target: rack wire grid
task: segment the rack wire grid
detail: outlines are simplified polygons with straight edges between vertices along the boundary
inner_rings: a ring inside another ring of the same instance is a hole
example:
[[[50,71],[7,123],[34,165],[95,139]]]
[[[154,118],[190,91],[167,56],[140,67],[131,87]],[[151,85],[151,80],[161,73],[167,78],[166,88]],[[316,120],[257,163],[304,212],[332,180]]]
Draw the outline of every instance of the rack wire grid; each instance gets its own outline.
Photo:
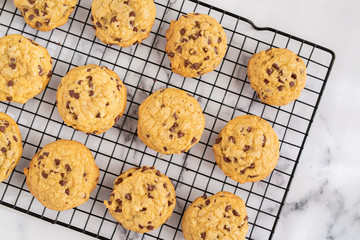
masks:
[[[77,6],[66,24],[50,32],[41,32],[27,26],[11,0],[4,0],[0,6],[0,36],[17,33],[33,39],[47,48],[54,61],[52,78],[44,91],[24,104],[0,102],[0,111],[8,113],[19,125],[22,136],[24,150],[22,159],[8,179],[0,184],[0,200],[1,204],[52,223],[58,224],[101,239],[183,239],[181,228],[181,219],[185,210],[195,198],[204,194],[211,195],[223,190],[237,194],[246,202],[250,226],[247,239],[271,239],[273,234],[302,150],[336,55],[330,50],[310,42],[271,28],[259,28],[249,20],[204,3],[191,0],[156,0],[156,19],[150,35],[143,43],[127,48],[105,45],[95,37],[90,18],[91,0],[79,0]],[[99,183],[87,203],[71,210],[57,212],[44,208],[30,193],[25,183],[23,168],[28,166],[33,156],[41,147],[60,138],[76,140],[85,144],[92,152],[100,169]],[[98,64],[114,70],[124,82],[128,91],[127,107],[124,115],[113,128],[100,135],[87,135],[66,126],[59,115],[55,104],[57,88],[62,78],[71,68],[86,64]],[[136,132],[138,107],[145,98],[155,91],[165,87],[180,88],[194,95],[201,105],[206,118],[206,125],[201,141],[188,152],[180,155],[163,156],[148,148],[138,139]],[[122,172],[132,167],[144,165],[154,166],[169,177],[175,187],[177,196],[177,204],[171,218],[160,228],[145,234],[139,234],[126,230],[117,224],[105,208],[103,201],[109,198],[114,179]],[[274,171],[264,180],[254,183],[240,184],[226,177],[220,169],[216,166],[211,148],[220,130],[228,121],[237,115],[252,114],[260,116],[270,122],[280,139],[280,159]],[[185,78],[172,73],[164,48],[166,43],[165,34],[171,20],[176,19],[190,12],[205,13],[217,19],[223,27],[229,39],[227,52],[223,60],[216,70],[198,78]],[[307,82],[300,98],[294,102],[282,107],[272,106],[261,103],[247,80],[247,63],[252,54],[272,47],[288,48],[299,55],[307,64]]]

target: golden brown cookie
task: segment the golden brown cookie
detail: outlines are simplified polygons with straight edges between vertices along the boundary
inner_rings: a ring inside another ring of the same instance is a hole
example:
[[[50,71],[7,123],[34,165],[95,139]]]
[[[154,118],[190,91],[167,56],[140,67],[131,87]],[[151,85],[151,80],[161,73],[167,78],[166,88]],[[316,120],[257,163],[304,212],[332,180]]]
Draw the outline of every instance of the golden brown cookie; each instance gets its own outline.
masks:
[[[57,90],[57,107],[62,118],[67,125],[88,134],[99,134],[104,132],[113,126],[118,119],[123,115],[126,106],[127,96],[127,91],[125,86],[114,71],[108,69],[108,68],[95,65],[85,65],[70,70],[63,78]]]
[[[227,44],[227,37],[221,25],[213,18],[205,14],[189,13],[189,14],[182,16],[176,21],[172,21],[169,28],[166,33],[167,44],[165,50],[171,62],[172,71],[185,77],[196,77],[212,71],[216,68],[223,58],[226,52]]]
[[[223,171],[225,175],[240,183],[251,182],[255,182],[263,179],[267,177],[275,167],[279,158],[279,141],[277,136],[270,124],[260,117],[252,115],[245,115],[243,116],[239,116],[229,121],[225,127],[220,132],[213,147],[216,163]]]
[[[279,49],[274,48],[262,51],[253,55],[249,61],[248,66],[248,76],[251,86],[257,93],[262,102],[272,105],[282,106],[291,102],[298,98],[305,86],[306,80],[306,66],[303,60],[290,50],[286,49]]]
[[[11,117],[4,113],[0,112],[0,182],[1,182],[8,178],[20,160],[22,155],[23,150],[20,132],[19,128],[15,121]]]
[[[25,103],[28,100],[41,92],[45,88],[51,77],[52,60],[46,48],[43,47],[34,41],[17,34],[13,34],[0,38],[0,101],[9,101],[21,103]]]
[[[31,193],[46,207],[53,210],[60,211],[71,209],[84,203],[89,199],[91,193],[95,188],[97,184],[99,176],[99,170],[89,149],[79,142],[70,140],[59,140],[46,145],[38,152],[37,152],[31,161],[29,168],[23,169],[26,176],[26,183]]]
[[[104,201],[105,206],[107,207],[110,213],[124,228],[140,233],[148,232],[161,226],[171,216],[176,203],[174,187],[168,177],[152,167],[143,166],[142,168],[139,167],[130,169],[123,173],[115,180],[113,189],[109,201]]]
[[[15,5],[21,12],[23,16],[26,23],[33,28],[42,31],[49,31],[53,29],[66,23],[70,15],[73,11],[77,3],[77,0],[14,0]]]
[[[104,44],[115,44],[121,47],[128,47],[135,43],[140,43],[149,36],[151,30],[155,20],[156,12],[155,4],[153,0],[121,0],[117,1],[103,0],[94,0],[92,3],[92,15],[91,19],[95,28],[95,34]]]
[[[139,107],[139,116],[137,133],[140,139],[150,148],[162,154],[170,154],[186,152],[195,144],[200,141],[205,125],[205,118],[201,108],[196,99],[182,90],[170,88],[166,88],[157,91],[149,96]]]
[[[196,198],[192,204],[187,209],[184,214],[182,221],[182,229],[185,240],[224,239],[244,240],[249,228],[248,222],[248,218],[245,204],[241,198],[231,193],[223,191],[224,192],[219,192],[214,195],[207,198],[206,195]]]

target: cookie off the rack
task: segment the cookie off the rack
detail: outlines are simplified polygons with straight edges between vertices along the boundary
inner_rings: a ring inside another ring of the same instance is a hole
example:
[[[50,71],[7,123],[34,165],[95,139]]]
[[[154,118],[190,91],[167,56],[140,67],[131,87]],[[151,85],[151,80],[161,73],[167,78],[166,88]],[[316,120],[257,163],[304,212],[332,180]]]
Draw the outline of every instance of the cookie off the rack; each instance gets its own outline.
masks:
[[[103,0],[93,0],[91,10],[92,14],[91,19],[94,25],[95,30],[95,34],[103,43],[119,45],[121,47],[128,47],[135,43],[140,43],[149,36],[151,30],[155,20],[156,12],[155,4],[153,0],[121,0],[117,1]]]
[[[7,179],[20,160],[23,150],[20,132],[19,128],[15,121],[8,115],[4,113],[0,112],[0,182],[1,182]]]
[[[153,167],[144,166],[142,167],[132,168],[123,173],[115,180],[113,189],[109,201],[104,201],[105,206],[107,207],[110,213],[124,228],[140,233],[148,232],[161,226],[171,216],[176,204],[175,191],[173,186],[169,178]]]
[[[96,164],[91,152],[87,147],[77,141],[67,140],[59,140],[46,145],[37,152],[31,161],[29,168],[23,169],[26,176],[26,183],[31,193],[47,208],[58,211],[62,211],[70,209],[85,203],[89,198],[91,193],[96,187],[99,177],[99,169]]]
[[[52,66],[52,60],[46,48],[42,47],[36,42],[21,35],[16,34],[12,34],[0,38],[0,70],[1,68],[0,77],[0,101],[8,101],[20,103],[24,103],[38,94],[45,88],[49,81],[52,74],[51,72]]]
[[[212,71],[216,68],[223,58],[226,52],[227,44],[227,38],[224,30],[220,24],[213,18],[205,14],[193,13],[189,13],[189,14],[182,16],[176,21],[172,21],[169,28],[166,33],[167,44],[166,45],[165,50],[171,62],[172,71],[185,77],[197,77]]]

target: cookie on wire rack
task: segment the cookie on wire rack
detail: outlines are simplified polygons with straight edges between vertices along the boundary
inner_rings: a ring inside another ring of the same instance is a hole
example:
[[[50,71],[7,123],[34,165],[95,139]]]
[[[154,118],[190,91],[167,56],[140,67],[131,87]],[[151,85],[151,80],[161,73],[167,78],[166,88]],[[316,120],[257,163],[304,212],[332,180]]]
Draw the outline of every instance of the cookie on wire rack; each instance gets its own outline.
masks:
[[[0,112],[0,182],[1,182],[7,179],[20,160],[22,155],[23,150],[20,131],[18,126],[14,120],[8,115],[4,113]]]
[[[176,204],[176,199],[174,187],[168,177],[153,167],[144,166],[142,167],[132,168],[123,173],[115,180],[113,189],[109,201],[104,201],[105,206],[107,207],[110,213],[124,228],[140,233],[148,232],[161,226],[171,216]]]
[[[100,134],[111,128],[123,114],[126,108],[127,96],[127,91],[125,86],[115,72],[106,67],[102,67],[95,65],[85,65],[70,70],[62,79],[57,91],[57,106],[61,117],[67,125],[88,134]]]
[[[67,22],[70,15],[73,11],[78,1],[76,0],[45,0],[47,1],[39,0],[14,0],[15,5],[21,12],[23,16],[26,23],[31,27],[38,30],[43,31],[49,31],[63,25]]]
[[[251,115],[243,115],[230,120],[224,128],[220,132],[213,146],[214,153],[216,162],[225,175],[240,183],[251,182],[255,182],[265,178],[274,170],[279,158],[279,141],[275,132],[269,123],[260,117]]]
[[[185,211],[182,221],[182,231],[186,240],[222,239],[231,239],[244,240],[249,228],[247,212],[245,204],[241,198],[229,192],[223,191],[209,197],[205,195],[201,197],[196,198],[190,206]]]
[[[167,42],[165,50],[171,62],[172,71],[185,77],[197,77],[212,71],[217,67],[225,55],[227,47],[227,38],[224,30],[220,24],[213,18],[205,14],[193,13],[189,13],[189,14],[182,16],[177,21],[171,21],[169,28],[166,32],[166,36]]]
[[[262,51],[253,55],[248,63],[247,73],[251,86],[257,93],[262,102],[272,105],[280,106],[288,104],[300,97],[301,93],[305,86],[306,80],[306,65],[302,59],[290,50],[284,49],[271,48],[265,51]]]
[[[1,68],[0,77],[0,101],[8,101],[20,103],[24,103],[38,94],[45,88],[51,78],[52,60],[46,48],[43,47],[34,41],[18,34],[12,34],[0,38],[0,70]]]
[[[80,205],[88,201],[91,193],[96,187],[99,177],[99,169],[96,164],[91,152],[87,147],[77,141],[69,140],[59,140],[46,145],[37,152],[31,161],[29,168],[24,168],[24,173],[26,177],[26,184],[32,194],[38,199],[41,204],[50,209],[58,211],[62,211],[70,209]]]
[[[155,4],[153,0],[121,0],[117,1],[103,0],[93,0],[91,10],[92,14],[91,19],[94,25],[95,30],[95,34],[104,44],[114,44],[123,47],[128,47],[135,43],[140,43],[149,36],[151,30],[155,20],[156,12]]]

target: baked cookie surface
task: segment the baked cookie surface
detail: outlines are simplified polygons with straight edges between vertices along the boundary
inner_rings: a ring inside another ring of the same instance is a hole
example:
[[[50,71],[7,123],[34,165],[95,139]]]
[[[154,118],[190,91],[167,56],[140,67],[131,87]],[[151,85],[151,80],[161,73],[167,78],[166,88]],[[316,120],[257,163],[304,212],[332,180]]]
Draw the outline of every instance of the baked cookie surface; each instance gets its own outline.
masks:
[[[0,182],[1,182],[7,179],[20,160],[22,155],[23,150],[20,131],[18,126],[14,120],[8,115],[4,113],[0,112]]]
[[[149,96],[139,107],[139,116],[137,133],[140,139],[150,148],[162,154],[170,154],[186,152],[195,144],[200,141],[205,125],[205,118],[201,108],[196,99],[182,90],[170,88],[166,88],[157,91]]]
[[[0,37],[0,101],[9,101],[21,103],[24,103],[28,100],[41,92],[45,88],[51,77],[52,60],[46,48],[42,47],[36,42],[21,35],[15,34]]]
[[[281,106],[289,103],[300,97],[301,93],[305,86],[306,80],[306,66],[303,60],[290,50],[286,49],[281,49],[274,48],[254,54],[248,62],[248,76],[251,86],[257,93],[262,102],[273,105]]]
[[[212,71],[216,68],[223,58],[226,52],[227,44],[227,38],[225,32],[219,23],[213,18],[205,14],[189,13],[189,14],[182,16],[176,21],[172,21],[169,28],[166,33],[167,44],[165,50],[171,62],[172,71],[185,77],[196,77]]]
[[[168,177],[152,167],[142,166],[144,167],[132,168],[123,173],[115,180],[113,189],[109,201],[104,201],[105,206],[107,207],[111,215],[125,228],[139,233],[145,233],[160,227],[171,216],[176,203],[174,187]]]
[[[97,184],[99,176],[99,170],[89,149],[79,142],[70,140],[59,140],[46,145],[37,152],[31,161],[29,168],[23,169],[26,176],[26,183],[31,193],[46,207],[53,210],[61,211],[73,208],[86,202],[89,198],[91,193],[95,188]]]
[[[229,121],[225,127],[220,132],[213,146],[214,153],[216,162],[225,175],[240,183],[251,182],[255,182],[263,179],[267,177],[275,167],[279,158],[279,141],[277,135],[268,122],[258,116],[248,115],[239,116]]]
[[[186,240],[220,239],[235,240],[240,240],[244,239],[248,231],[248,218],[245,204],[241,198],[231,193],[223,191],[224,192],[219,192],[212,196],[208,197],[204,196],[196,198],[193,202],[187,209],[184,214],[182,221],[182,231]]]
[[[92,3],[92,15],[91,19],[95,28],[95,34],[104,44],[115,44],[121,47],[128,47],[135,43],[141,43],[142,40],[146,39],[149,35],[155,20],[156,12],[155,4],[153,0],[121,0],[117,1],[103,0],[94,0]]]
[[[126,108],[127,94],[126,88],[115,72],[105,67],[101,67],[96,65],[85,65],[70,70],[62,79],[57,91],[57,107],[62,118],[67,125],[88,134],[92,133],[97,134],[104,132],[113,126],[118,119],[122,116]]]
[[[70,15],[73,11],[78,1],[76,0],[14,0],[15,5],[21,12],[23,16],[26,23],[33,28],[42,31],[49,31],[53,29],[66,23]]]

